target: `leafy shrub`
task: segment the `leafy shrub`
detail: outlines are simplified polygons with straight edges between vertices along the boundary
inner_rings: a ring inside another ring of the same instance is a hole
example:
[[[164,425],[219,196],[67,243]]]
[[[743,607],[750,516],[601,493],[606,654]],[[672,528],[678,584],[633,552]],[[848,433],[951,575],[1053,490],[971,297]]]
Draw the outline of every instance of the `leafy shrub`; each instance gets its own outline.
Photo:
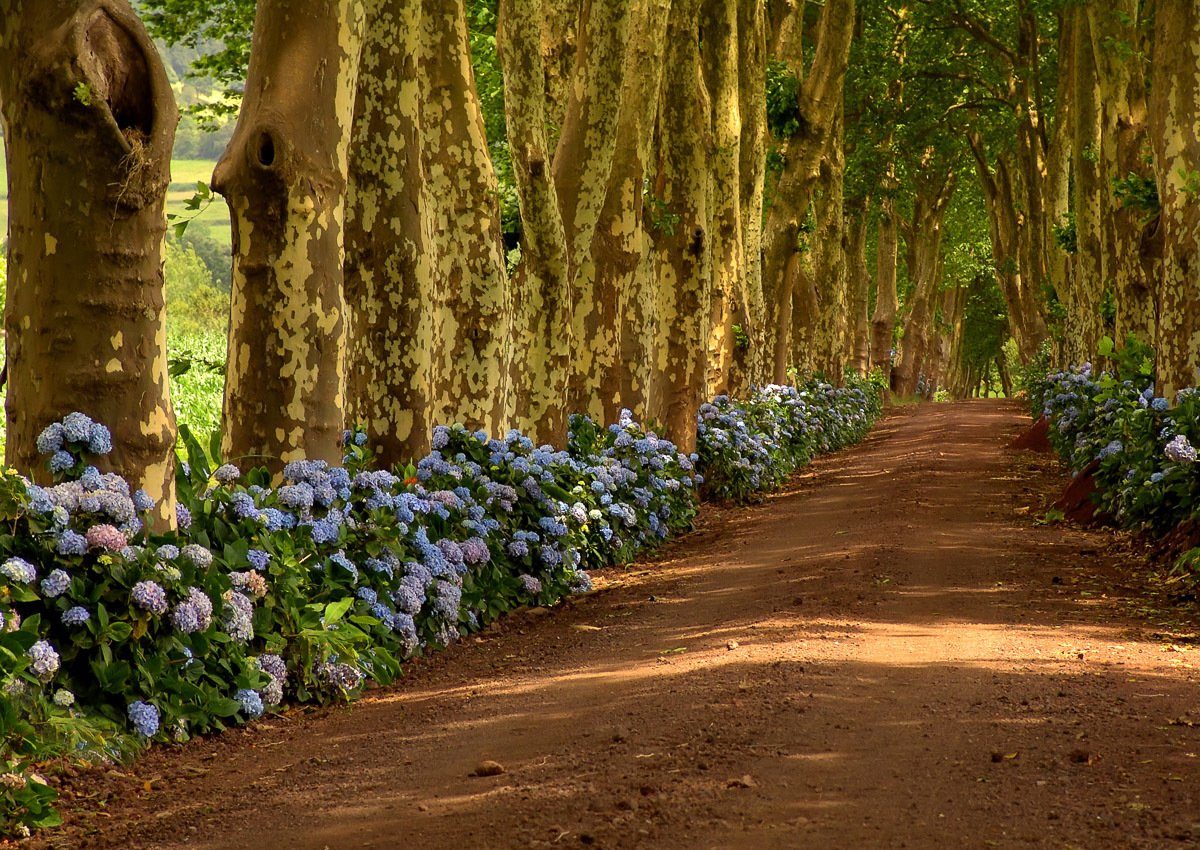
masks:
[[[148,496],[90,464],[112,449],[109,430],[78,412],[48,426],[38,441],[56,483],[38,487],[10,469],[0,476],[0,700],[0,823],[17,832],[56,823],[52,790],[35,772],[46,760],[67,757],[88,761],[122,759],[150,741],[180,740],[255,719],[285,703],[351,699],[370,683],[389,683],[413,654],[437,650],[521,605],[547,605],[592,586],[587,569],[630,561],[693,523],[704,468],[713,494],[741,500],[778,483],[812,456],[862,438],[879,410],[878,387],[858,382],[842,390],[814,381],[803,388],[763,387],[742,408],[723,398],[700,416],[701,451],[689,457],[625,413],[608,428],[574,416],[566,449],[538,447],[515,430],[501,440],[457,426],[434,429],[431,453],[413,466],[378,470],[362,431],[345,432],[343,467],[312,461],[289,462],[276,482],[263,468],[244,472],[218,458],[218,439],[203,447],[186,426],[180,431],[186,456],[177,469],[177,529],[149,528],[155,505]]]
[[[1118,353],[1105,346],[1117,366],[1116,373],[1094,373],[1091,365],[1049,373],[1029,391],[1035,413],[1045,414],[1050,423],[1049,439],[1058,454],[1076,471],[1092,466],[1097,488],[1099,506],[1126,526],[1165,533],[1200,513],[1200,474],[1194,446],[1200,445],[1200,396],[1194,388],[1180,391],[1173,407],[1167,398],[1156,396],[1143,346],[1130,345]]]

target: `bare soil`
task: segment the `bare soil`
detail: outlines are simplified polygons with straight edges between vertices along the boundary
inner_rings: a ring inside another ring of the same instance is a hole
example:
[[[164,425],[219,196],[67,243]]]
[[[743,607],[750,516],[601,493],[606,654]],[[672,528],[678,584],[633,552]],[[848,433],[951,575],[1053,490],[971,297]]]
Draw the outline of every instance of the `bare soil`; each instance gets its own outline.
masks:
[[[79,777],[65,803],[68,826],[35,842],[45,847],[200,848],[636,848],[1179,848],[1200,846],[1200,713],[1194,648],[1155,624],[1129,583],[1144,567],[1112,533],[1035,523],[1065,482],[1052,460],[1003,448],[1029,423],[1013,403],[973,402],[892,412],[864,445],[817,462],[785,492],[749,509],[706,509],[702,528],[670,546],[659,561],[601,575],[598,591],[549,613],[528,612],[413,668],[403,682],[350,706],[294,713],[185,747],[153,751],[129,768]],[[495,776],[473,776],[485,759],[498,763]]]

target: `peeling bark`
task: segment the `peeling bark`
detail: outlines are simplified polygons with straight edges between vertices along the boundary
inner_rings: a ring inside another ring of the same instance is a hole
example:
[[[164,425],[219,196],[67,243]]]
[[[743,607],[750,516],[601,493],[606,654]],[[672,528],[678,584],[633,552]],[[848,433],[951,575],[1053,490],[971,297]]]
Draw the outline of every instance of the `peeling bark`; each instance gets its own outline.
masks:
[[[41,481],[48,477],[35,440],[46,424],[78,409],[112,429],[114,449],[99,465],[118,473],[159,501],[158,526],[174,524],[174,446],[176,430],[168,383],[162,254],[171,153],[178,115],[166,73],[150,38],[126,0],[0,0],[0,93],[9,180],[8,283],[5,317],[8,386],[6,462]]]
[[[434,321],[442,294],[434,273],[434,242],[421,153],[421,96],[417,63],[420,34],[421,0],[369,0],[366,32],[361,59],[350,156],[346,217],[344,280],[348,325],[347,420],[365,427],[374,451],[383,463],[391,465],[423,456],[428,450],[434,400]]]
[[[708,330],[712,294],[711,239],[707,201],[710,189],[711,141],[708,134],[710,107],[701,70],[698,18],[700,0],[674,0],[667,36],[667,76],[660,118],[660,161],[655,183],[656,192],[677,219],[673,230],[656,238],[657,276],[661,294],[662,343],[657,358],[661,366],[663,392],[658,406],[667,436],[685,452],[694,450],[696,438],[696,415],[706,387]]]
[[[1200,175],[1200,10],[1192,0],[1158,0],[1155,19],[1150,114],[1161,211],[1159,227],[1163,250],[1162,276],[1159,281],[1159,311],[1157,333],[1157,364],[1160,392],[1171,399],[1179,389],[1200,385],[1200,299],[1197,292],[1197,275],[1200,270],[1200,203],[1196,202]]]
[[[344,361],[346,340],[342,291],[343,227],[349,147],[365,12],[362,0],[323,0],[299,8],[282,0],[259,0],[245,95],[234,135],[215,172],[212,186],[228,200],[233,227],[233,268],[229,346],[225,394],[223,452],[229,460],[249,459],[278,470],[284,462],[303,457],[337,462],[341,456],[339,440],[344,421]]]
[[[845,242],[845,252],[848,286],[848,307],[847,311],[848,333],[847,361],[850,369],[860,376],[865,376],[870,370],[871,324],[869,312],[869,296],[870,278],[866,256],[869,201],[864,200],[852,203],[847,219]]]
[[[779,179],[765,228],[763,278],[766,348],[775,352],[772,380],[786,381],[786,352],[789,341],[783,333],[783,317],[792,311],[792,305],[786,300],[795,286],[788,278],[788,270],[794,268],[792,257],[800,248],[798,236],[809,207],[821,160],[826,151],[830,132],[843,100],[843,86],[855,21],[855,0],[829,0],[822,9],[812,61],[800,84],[798,96],[802,127],[798,134],[788,141],[784,151],[785,167]]]
[[[436,278],[443,292],[436,321],[435,398],[433,416],[435,423],[461,423],[496,435],[506,431],[514,411],[510,382],[512,300],[505,264],[496,178],[485,136],[483,117],[470,62],[464,0],[424,0],[422,21],[421,94],[422,157],[425,170],[428,211],[434,222]]]
[[[703,71],[712,106],[710,129],[714,152],[711,166],[713,191],[711,201],[712,300],[707,354],[708,364],[707,396],[729,393],[734,354],[734,326],[744,275],[740,166],[742,157],[741,140],[742,127],[738,69],[739,56],[738,5],[730,0],[705,0],[701,12]]]

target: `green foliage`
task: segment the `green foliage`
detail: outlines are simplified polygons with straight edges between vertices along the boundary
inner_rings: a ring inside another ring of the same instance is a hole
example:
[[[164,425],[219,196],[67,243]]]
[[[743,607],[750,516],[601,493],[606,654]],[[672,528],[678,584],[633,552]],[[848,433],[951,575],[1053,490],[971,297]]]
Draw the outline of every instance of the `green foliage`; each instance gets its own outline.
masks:
[[[214,129],[236,114],[248,64],[256,3],[252,0],[140,0],[141,14],[152,35],[170,45],[181,45],[196,51],[187,73],[191,79],[209,82],[217,96],[200,100],[186,109],[204,125]]]
[[[1072,256],[1078,253],[1078,239],[1077,226],[1074,212],[1072,210],[1063,221],[1053,223],[1052,230],[1056,244],[1064,251]]]
[[[1114,196],[1121,202],[1122,208],[1136,210],[1142,213],[1145,220],[1149,220],[1160,212],[1160,204],[1156,181],[1152,178],[1139,175],[1131,172],[1125,178],[1113,178],[1112,185]]]
[[[86,82],[80,82],[75,87],[73,91],[73,96],[76,101],[85,107],[89,107],[93,105],[93,100],[94,96],[91,88]]]
[[[655,232],[665,236],[673,236],[681,218],[679,214],[674,212],[666,201],[652,194],[648,180],[644,189],[643,202],[643,207],[649,220],[651,229]]]
[[[792,69],[786,62],[773,60],[768,63],[766,71],[766,111],[769,131],[776,139],[787,139],[800,132],[802,125],[802,117],[799,107],[799,81]]]
[[[207,182],[198,181],[193,196],[184,202],[184,209],[194,214],[190,216],[185,216],[173,213],[166,214],[168,221],[176,238],[182,238],[186,232],[189,224],[205,212],[214,201],[215,196]]]

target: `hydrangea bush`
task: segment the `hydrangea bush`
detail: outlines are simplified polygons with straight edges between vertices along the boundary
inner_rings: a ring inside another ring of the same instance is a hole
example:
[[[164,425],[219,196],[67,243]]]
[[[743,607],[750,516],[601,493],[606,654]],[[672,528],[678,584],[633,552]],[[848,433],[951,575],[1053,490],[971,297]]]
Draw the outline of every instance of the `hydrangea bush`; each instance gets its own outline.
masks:
[[[880,393],[866,383],[841,389],[814,382],[802,388],[763,387],[742,407],[723,397],[700,412],[698,453],[688,456],[625,413],[605,428],[585,417],[572,418],[567,448],[538,447],[517,431],[499,439],[458,426],[434,429],[431,453],[414,465],[391,470],[377,468],[362,431],[345,432],[343,466],[311,461],[290,462],[275,481],[265,469],[243,471],[217,458],[217,442],[205,449],[184,429],[181,442],[187,453],[177,470],[177,528],[166,532],[148,527],[154,500],[93,465],[112,448],[108,429],[77,412],[47,427],[38,442],[55,483],[38,487],[11,469],[0,473],[0,710],[0,821],[17,831],[56,823],[52,791],[37,773],[38,764],[61,757],[90,761],[123,758],[149,741],[177,741],[254,719],[284,704],[351,698],[370,683],[389,683],[413,654],[439,649],[519,606],[547,605],[592,587],[588,569],[627,562],[693,524],[701,486],[713,496],[740,501],[779,484],[810,457],[861,439],[880,410]]]
[[[1088,468],[1095,477],[1098,505],[1124,525],[1163,534],[1200,513],[1200,468],[1195,447],[1200,444],[1200,396],[1194,388],[1181,390],[1174,401],[1155,395],[1153,381],[1146,370],[1134,369],[1096,373],[1088,363],[1078,368],[1052,372],[1029,387],[1033,415],[1044,415],[1050,424],[1049,439],[1058,454],[1077,472]]]
[[[781,485],[792,473],[816,456],[860,441],[870,429],[882,409],[883,379],[877,372],[869,378],[848,377],[846,387],[834,387],[817,379],[801,386],[768,385],[751,391],[746,402],[736,402],[722,395],[700,408],[698,419],[699,467],[704,471],[704,494],[715,499],[743,502]]]

